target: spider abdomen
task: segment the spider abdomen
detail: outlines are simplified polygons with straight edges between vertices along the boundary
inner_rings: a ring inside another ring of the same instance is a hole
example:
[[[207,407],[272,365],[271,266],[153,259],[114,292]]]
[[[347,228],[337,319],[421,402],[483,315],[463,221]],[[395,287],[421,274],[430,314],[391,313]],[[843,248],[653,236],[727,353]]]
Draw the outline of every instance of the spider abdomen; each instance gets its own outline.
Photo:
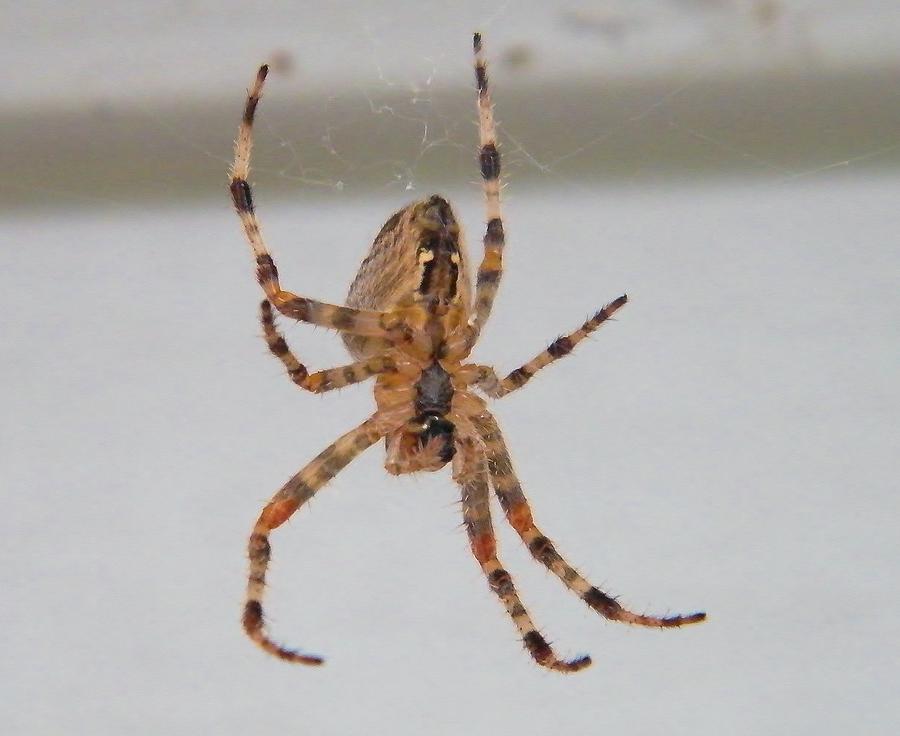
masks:
[[[466,251],[460,227],[447,200],[437,194],[428,198],[408,205],[390,217],[377,235],[358,271],[347,296],[346,306],[356,309],[385,310],[410,305],[424,297],[436,297],[462,306],[467,314],[471,304],[471,279]],[[390,347],[385,341],[346,333],[342,335],[346,346],[355,359],[370,357],[384,351]]]

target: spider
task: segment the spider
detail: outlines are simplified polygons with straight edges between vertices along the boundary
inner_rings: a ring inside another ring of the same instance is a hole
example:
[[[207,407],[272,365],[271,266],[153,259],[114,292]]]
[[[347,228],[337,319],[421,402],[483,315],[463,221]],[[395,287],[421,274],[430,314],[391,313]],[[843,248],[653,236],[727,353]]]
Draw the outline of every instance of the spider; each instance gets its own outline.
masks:
[[[484,252],[472,294],[467,255],[456,216],[447,200],[438,195],[410,204],[390,217],[379,232],[349,291],[346,306],[331,305],[282,290],[276,266],[261,235],[248,181],[253,119],[269,68],[262,65],[249,91],[237,137],[229,191],[255,258],[258,281],[266,295],[259,310],[267,347],[281,361],[295,385],[317,394],[375,378],[376,413],[335,441],[281,487],[263,509],[249,538],[249,575],[242,622],[247,635],[266,652],[287,661],[309,665],[322,664],[322,657],[281,646],[266,632],[262,602],[271,549],[268,537],[358,455],[384,438],[387,471],[395,475],[440,469],[452,462],[452,477],[461,489],[463,519],[473,555],[520,633],[525,647],[536,663],[557,672],[576,672],[590,665],[590,656],[560,659],[533,623],[498,556],[489,503],[491,487],[507,519],[534,557],[595,611],[608,619],[651,627],[670,628],[705,620],[704,612],[662,617],[633,613],[586,580],[557,551],[550,539],[535,525],[498,424],[477,392],[498,399],[520,389],[540,370],[573,351],[576,345],[610,319],[627,301],[625,294],[606,305],[572,333],[558,338],[535,358],[500,379],[492,367],[465,362],[490,314],[501,277],[505,238],[500,206],[500,162],[481,36],[474,34],[474,59],[480,139],[479,157],[487,221],[483,242]],[[339,331],[355,362],[311,374],[293,353],[276,327],[272,306],[284,316]]]

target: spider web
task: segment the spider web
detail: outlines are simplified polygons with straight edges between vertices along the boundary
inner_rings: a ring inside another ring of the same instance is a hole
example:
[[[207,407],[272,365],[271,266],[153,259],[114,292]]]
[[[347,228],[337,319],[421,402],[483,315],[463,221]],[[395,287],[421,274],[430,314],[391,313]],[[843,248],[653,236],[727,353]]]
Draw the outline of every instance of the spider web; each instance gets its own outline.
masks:
[[[896,165],[900,148],[895,126],[857,127],[852,116],[837,120],[811,110],[819,98],[790,99],[790,85],[804,86],[806,78],[831,74],[839,67],[826,44],[815,41],[823,11],[820,3],[698,1],[684,2],[668,17],[650,13],[637,2],[618,12],[571,9],[558,13],[556,34],[608,61],[600,69],[612,82],[591,73],[580,79],[541,69],[548,56],[547,48],[494,35],[488,48],[506,183],[548,185],[580,189],[609,176],[634,185],[674,175],[703,173],[736,177],[762,177],[774,183],[815,177],[875,164]],[[257,126],[256,175],[322,193],[410,192],[410,199],[435,188],[460,187],[478,182],[475,155],[477,132],[469,55],[456,45],[440,44],[430,53],[397,61],[405,49],[390,47],[388,24],[363,27],[368,63],[357,84],[325,96],[323,104],[299,121],[276,101],[279,94],[274,80]],[[774,131],[785,118],[807,126],[802,135],[813,140],[799,156],[790,139],[766,141],[738,125],[730,128],[728,85],[735,84],[733,102],[737,108],[748,90],[765,103],[771,82],[785,81],[771,111],[754,110]],[[681,62],[670,69],[634,63],[635,49],[672,17],[693,27],[674,56]],[[504,29],[514,11],[504,4],[492,16]],[[707,120],[687,107],[697,102],[720,117]],[[539,93],[548,100],[525,105],[522,98]],[[626,59],[626,71],[616,70],[616,59]],[[823,81],[817,95],[829,95],[828,83]],[[585,100],[579,101],[579,85],[583,85]]]
[[[633,186],[699,174],[765,178],[773,183],[897,165],[900,160],[900,106],[891,75],[899,62],[889,32],[900,25],[900,14],[869,0],[848,8],[835,0],[634,0],[630,2],[574,3],[529,18],[528,3],[500,3],[487,13],[462,6],[405,18],[401,8],[349,15],[335,10],[342,33],[275,46],[272,17],[241,20],[243,34],[262,38],[235,67],[243,70],[266,56],[276,61],[256,123],[253,176],[261,191],[332,197],[389,194],[402,202],[435,189],[477,189],[477,130],[468,34],[476,27],[485,33],[502,148],[504,181],[520,192],[528,184],[580,189],[605,180]],[[218,79],[213,86],[197,84],[215,104],[201,100],[186,112],[151,95],[132,100],[139,122],[115,119],[71,145],[92,150],[62,176],[35,160],[3,181],[4,189],[61,196],[61,202],[127,205],[126,192],[160,200],[184,194],[221,197],[220,174],[228,169],[241,96]],[[117,169],[99,165],[134,127],[129,147],[147,147]],[[829,86],[836,78],[842,87],[835,96]]]

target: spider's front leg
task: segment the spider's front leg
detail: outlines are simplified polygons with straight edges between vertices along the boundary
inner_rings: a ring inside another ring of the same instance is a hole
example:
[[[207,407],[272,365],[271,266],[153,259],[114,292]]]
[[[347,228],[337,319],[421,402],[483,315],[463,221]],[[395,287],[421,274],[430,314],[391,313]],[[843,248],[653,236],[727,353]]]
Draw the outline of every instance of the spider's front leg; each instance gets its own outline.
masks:
[[[465,437],[460,440],[458,457],[462,458],[453,476],[462,489],[462,506],[465,525],[473,554],[487,578],[490,588],[500,599],[516,626],[529,653],[538,664],[549,669],[566,673],[576,672],[589,666],[592,662],[588,655],[569,660],[560,659],[537,629],[523,605],[514,586],[511,576],[503,567],[496,553],[497,543],[491,523],[486,463],[483,453],[472,438]]]
[[[242,621],[247,635],[266,652],[284,660],[307,665],[318,665],[324,661],[320,656],[300,653],[274,642],[265,631],[262,601],[265,587],[266,573],[271,554],[269,534],[286,521],[323,486],[358,455],[380,439],[392,426],[376,413],[373,417],[341,437],[287,482],[273,497],[260,514],[251,534],[248,547],[250,565],[246,597]]]
[[[623,295],[598,311],[576,331],[556,339],[549,347],[527,363],[511,372],[501,381],[492,367],[473,364],[464,365],[460,372],[465,380],[483,391],[492,398],[500,398],[522,387],[540,370],[572,352],[576,345],[597,329],[627,302],[627,296]]]
[[[526,545],[533,557],[557,576],[567,587],[578,595],[587,605],[607,619],[649,627],[672,628],[704,621],[707,615],[703,612],[662,617],[635,613],[626,609],[613,598],[593,585],[577,572],[556,550],[552,542],[535,525],[529,504],[514,473],[508,451],[496,421],[489,412],[484,412],[478,417],[473,419],[485,448],[491,482],[508,521]]]
[[[242,120],[235,143],[235,156],[231,171],[230,191],[234,205],[256,260],[258,280],[268,299],[283,315],[328,328],[368,337],[390,338],[396,319],[392,314],[375,311],[354,309],[333,305],[296,295],[281,288],[275,263],[266,246],[255,210],[250,185],[248,181],[252,143],[252,129],[255,113],[269,67],[264,64],[259,70],[254,82],[249,91]]]

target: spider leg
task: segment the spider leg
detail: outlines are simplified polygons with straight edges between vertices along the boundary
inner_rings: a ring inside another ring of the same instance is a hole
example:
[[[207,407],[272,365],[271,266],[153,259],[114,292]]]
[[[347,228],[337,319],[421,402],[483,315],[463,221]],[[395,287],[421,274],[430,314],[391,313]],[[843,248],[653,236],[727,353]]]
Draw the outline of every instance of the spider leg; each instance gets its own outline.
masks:
[[[264,64],[259,70],[254,82],[249,91],[242,120],[235,143],[235,156],[231,171],[230,189],[234,205],[256,260],[258,280],[270,301],[283,315],[328,328],[365,336],[386,338],[390,319],[385,313],[332,305],[303,297],[281,289],[277,269],[263,239],[259,221],[255,213],[250,185],[247,180],[249,174],[252,143],[252,128],[255,112],[269,67]]]
[[[477,106],[479,117],[479,128],[480,146],[479,157],[485,201],[487,224],[483,241],[484,255],[477,274],[474,313],[469,322],[470,331],[469,344],[473,345],[490,315],[503,270],[502,259],[505,238],[500,206],[500,180],[501,160],[497,145],[495,126],[485,58],[483,53],[481,33],[475,33],[473,42],[475,57],[475,73],[478,90]]]
[[[489,366],[469,365],[463,367],[464,375],[470,376],[471,382],[492,398],[500,398],[522,387],[540,370],[573,351],[576,345],[596,330],[627,302],[627,296],[623,295],[599,310],[576,331],[556,339],[547,349],[525,364],[509,373],[504,379],[500,380],[493,369]]]
[[[263,608],[262,604],[266,573],[271,553],[269,533],[286,521],[323,486],[358,455],[380,439],[386,432],[377,414],[341,437],[322,452],[282,487],[262,510],[249,539],[248,552],[250,563],[247,590],[242,620],[244,629],[249,637],[265,651],[283,660],[316,666],[324,661],[320,656],[300,653],[274,642],[265,631]]]
[[[375,375],[394,370],[394,363],[388,356],[380,355],[346,365],[309,374],[306,368],[291,351],[284,338],[277,329],[269,300],[262,300],[260,307],[260,316],[265,338],[269,349],[284,365],[292,381],[301,388],[314,393],[321,393],[364,381]]]
[[[455,476],[462,490],[462,505],[464,520],[472,551],[487,578],[490,588],[500,599],[516,626],[530,655],[541,666],[564,673],[575,672],[589,666],[591,662],[589,655],[570,660],[559,659],[543,636],[539,633],[521,602],[510,576],[496,555],[496,541],[490,519],[489,494],[484,455],[473,447],[470,439],[468,443],[460,442],[460,451],[469,454],[462,471]]]
[[[526,545],[533,557],[561,579],[568,588],[578,594],[588,606],[608,619],[638,625],[663,628],[676,627],[705,620],[706,614],[702,612],[662,617],[634,613],[622,607],[615,599],[594,586],[578,573],[556,550],[552,542],[535,526],[529,504],[514,473],[509,455],[496,421],[487,411],[475,422],[485,447],[491,481],[507,519]]]

